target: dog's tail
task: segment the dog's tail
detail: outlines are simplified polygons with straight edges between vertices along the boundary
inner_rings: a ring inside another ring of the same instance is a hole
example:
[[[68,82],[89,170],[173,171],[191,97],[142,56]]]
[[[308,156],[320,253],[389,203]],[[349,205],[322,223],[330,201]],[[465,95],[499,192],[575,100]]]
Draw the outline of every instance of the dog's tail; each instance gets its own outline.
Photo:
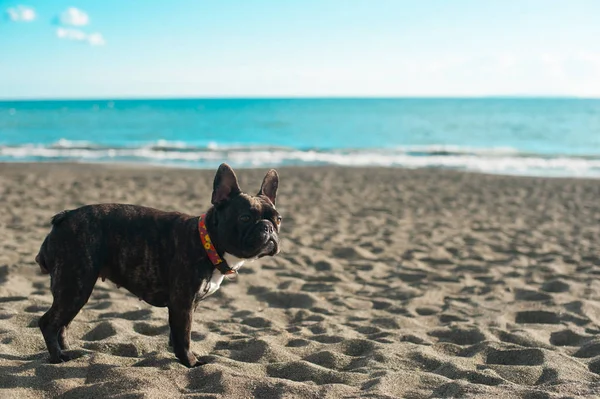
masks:
[[[39,252],[35,258],[35,262],[39,265],[42,274],[49,274],[51,271],[46,261],[44,254],[47,253],[47,248],[48,236],[46,236],[40,248]],[[63,222],[67,216],[70,211],[65,210],[55,215],[51,218],[51,222],[52,226],[56,226]]]

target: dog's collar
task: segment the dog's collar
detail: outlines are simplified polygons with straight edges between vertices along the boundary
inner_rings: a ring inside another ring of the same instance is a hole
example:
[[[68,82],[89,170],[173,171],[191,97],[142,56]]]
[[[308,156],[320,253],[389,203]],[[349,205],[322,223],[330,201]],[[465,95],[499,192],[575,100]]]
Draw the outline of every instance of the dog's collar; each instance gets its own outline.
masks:
[[[236,274],[236,271],[234,269],[230,268],[226,261],[219,255],[215,247],[212,242],[205,223],[206,215],[204,214],[199,217],[198,228],[199,226],[199,232],[202,244],[212,264],[218,269],[220,273],[226,276],[231,276]]]

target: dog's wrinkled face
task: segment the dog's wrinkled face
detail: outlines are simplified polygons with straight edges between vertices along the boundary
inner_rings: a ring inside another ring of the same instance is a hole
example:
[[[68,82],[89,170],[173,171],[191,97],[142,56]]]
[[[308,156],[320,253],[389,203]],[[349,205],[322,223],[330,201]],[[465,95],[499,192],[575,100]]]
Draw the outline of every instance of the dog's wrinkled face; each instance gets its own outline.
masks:
[[[279,251],[279,231],[281,223],[281,217],[275,207],[276,192],[278,185],[278,173],[274,170],[270,170],[265,177],[257,196],[252,196],[241,192],[235,175],[232,169],[225,164],[220,166],[215,177],[213,191],[212,202],[215,206],[215,216],[217,224],[217,233],[220,247],[226,252],[243,259],[250,259],[276,255]]]
[[[262,196],[253,197],[246,194],[239,194],[233,198],[225,205],[217,209],[219,243],[227,252],[240,258],[248,259],[269,255],[274,256],[279,250],[279,242],[278,233],[281,219],[276,209],[268,199]]]

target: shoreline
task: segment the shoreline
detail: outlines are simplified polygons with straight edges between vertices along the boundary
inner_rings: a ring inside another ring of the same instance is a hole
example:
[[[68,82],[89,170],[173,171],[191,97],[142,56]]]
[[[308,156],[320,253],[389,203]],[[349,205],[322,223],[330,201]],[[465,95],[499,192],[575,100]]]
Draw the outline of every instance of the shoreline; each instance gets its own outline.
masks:
[[[481,176],[491,176],[508,178],[527,179],[572,180],[595,182],[600,181],[600,176],[565,176],[498,173],[435,167],[422,167],[412,168],[401,166],[363,166],[341,165],[300,165],[272,166],[267,165],[263,166],[257,166],[245,167],[233,166],[235,170],[248,171],[260,171],[274,168],[278,170],[305,170],[326,169],[369,170],[396,170],[402,172],[456,174],[463,174]],[[38,164],[41,168],[48,167],[54,168],[71,167],[76,167],[105,169],[140,170],[146,169],[151,170],[177,170],[189,172],[205,172],[216,171],[218,165],[214,167],[195,167],[188,165],[171,165],[136,162],[93,162],[53,161],[33,162],[29,161],[15,162],[0,161],[0,168],[10,169],[29,168],[36,168]]]

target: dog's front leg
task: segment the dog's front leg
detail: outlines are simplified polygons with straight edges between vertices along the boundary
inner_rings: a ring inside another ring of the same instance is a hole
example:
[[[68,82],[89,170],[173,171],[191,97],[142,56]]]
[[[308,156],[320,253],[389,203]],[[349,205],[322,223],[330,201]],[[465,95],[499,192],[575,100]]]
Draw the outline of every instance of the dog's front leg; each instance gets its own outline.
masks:
[[[189,306],[182,307],[180,306],[177,307],[169,306],[169,320],[171,340],[175,354],[182,364],[188,367],[194,367],[202,365],[203,363],[198,361],[195,355],[190,350],[192,319],[193,312],[192,311],[193,304],[190,302]]]

